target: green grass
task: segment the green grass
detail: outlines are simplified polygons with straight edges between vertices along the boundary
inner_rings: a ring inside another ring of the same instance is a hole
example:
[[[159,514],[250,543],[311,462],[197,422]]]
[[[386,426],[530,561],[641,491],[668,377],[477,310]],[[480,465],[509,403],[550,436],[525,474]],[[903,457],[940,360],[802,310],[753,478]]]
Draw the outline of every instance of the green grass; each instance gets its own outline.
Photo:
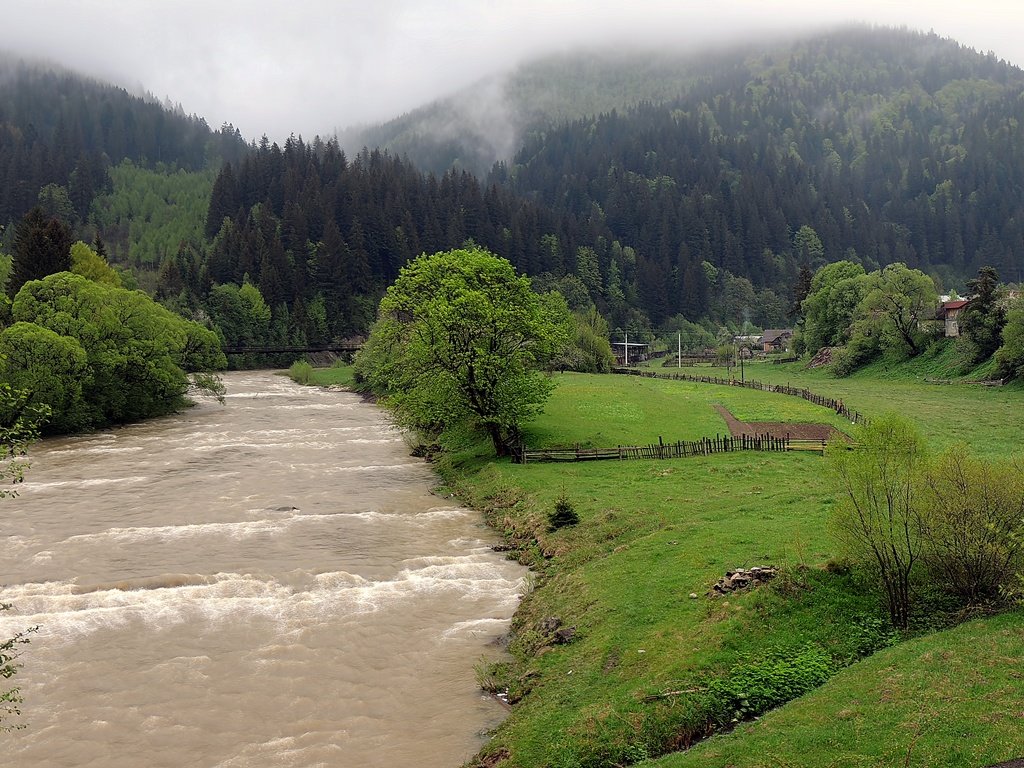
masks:
[[[878,600],[853,572],[821,568],[836,555],[827,529],[832,494],[822,457],[805,454],[737,454],[674,460],[515,465],[486,459],[483,449],[446,456],[439,465],[450,487],[481,509],[537,574],[538,588],[524,599],[514,623],[511,664],[492,670],[495,682],[520,700],[484,751],[493,754],[509,751],[504,766],[602,766],[628,763],[689,745],[728,721],[707,691],[724,682],[745,680],[779,654],[792,659],[809,649],[838,669],[890,642]],[[743,420],[823,422],[848,427],[830,411],[792,397],[729,387],[627,377],[563,375],[543,414],[526,428],[528,445],[610,445],[681,439],[725,432],[725,424],[711,406],[718,401]],[[890,409],[919,417],[927,436],[938,445],[963,439],[992,454],[1015,450],[1023,418],[1015,406],[1020,391],[859,378],[834,380],[787,365],[756,368],[758,378],[808,386],[822,394],[839,397],[868,414]],[[775,586],[716,600],[706,594],[726,569],[757,564],[777,564],[786,570]],[[744,724],[730,736],[737,744],[720,765],[804,765],[802,751],[781,752],[778,763],[749,762],[766,758],[765,746],[744,747]],[[564,492],[582,519],[577,526],[548,531],[547,515]],[[922,713],[920,687],[895,690],[892,706],[906,719]],[[544,620],[556,616],[578,633],[569,645],[553,645],[545,635]],[[944,712],[951,733],[970,732],[973,713],[955,703]],[[812,696],[835,690],[834,720],[855,704],[833,680]],[[857,663],[867,685],[882,684],[879,656]],[[993,708],[1013,709],[1009,688],[999,683],[986,693]],[[909,678],[928,671],[899,647],[891,650]],[[976,643],[979,669],[998,664],[984,643]],[[997,631],[1012,619],[998,618],[976,625],[979,635]],[[860,764],[830,760],[828,744],[820,748],[824,765]],[[874,715],[865,715],[859,727],[872,728]],[[822,724],[807,724],[808,740]],[[1007,757],[1005,744],[990,753]],[[947,632],[929,636],[940,644]],[[894,754],[881,753],[875,766]]]
[[[624,376],[592,376],[577,374],[564,374],[558,377],[559,385],[546,405],[544,415],[526,427],[526,442],[531,447],[549,447],[579,443],[588,447],[608,447],[623,444],[648,444],[657,441],[659,434],[667,441],[688,440],[728,433],[727,425],[713,406],[721,403],[742,421],[788,421],[800,423],[826,423],[848,431],[851,424],[830,411],[794,397],[739,388]]]
[[[1024,613],[1016,612],[983,621],[970,622],[955,629],[915,639],[883,651],[843,671],[818,690],[731,733],[715,737],[685,753],[667,756],[649,765],[666,768],[750,768],[859,766],[877,768],[892,766],[943,766],[947,768],[977,768],[1024,756],[1024,675],[1019,660],[1024,657]]]
[[[1003,456],[1019,451],[1024,423],[1022,385],[1014,384],[1003,387],[989,387],[966,383],[930,384],[919,368],[875,364],[847,378],[836,378],[823,370],[806,370],[802,362],[778,365],[756,363],[746,366],[745,374],[748,380],[805,387],[818,394],[842,399],[847,406],[866,415],[895,412],[912,418],[930,444],[937,450],[957,442],[964,442],[982,456]],[[682,368],[683,373],[694,375],[722,375],[717,368]]]
[[[288,376],[298,383],[324,387],[334,386],[345,387],[351,387],[354,383],[354,369],[352,365],[339,362],[328,368],[314,368],[304,361],[297,361],[288,370]]]

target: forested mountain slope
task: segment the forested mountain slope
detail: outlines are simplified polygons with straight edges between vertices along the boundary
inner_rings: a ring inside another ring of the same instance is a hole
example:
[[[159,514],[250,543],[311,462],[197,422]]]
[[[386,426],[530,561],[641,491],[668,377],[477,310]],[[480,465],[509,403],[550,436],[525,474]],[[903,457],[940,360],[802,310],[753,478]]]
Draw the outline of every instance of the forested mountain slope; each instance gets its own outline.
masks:
[[[182,256],[196,267],[181,264],[168,274],[163,289],[172,294],[183,290],[190,303],[199,302],[210,284],[253,282],[294,340],[321,340],[365,329],[372,319],[378,297],[408,260],[419,254],[455,248],[471,240],[509,259],[521,270],[534,275],[547,270],[561,276],[574,267],[576,249],[596,243],[605,230],[596,230],[569,214],[558,214],[495,185],[486,187],[468,173],[451,171],[440,178],[422,174],[408,162],[381,151],[363,151],[350,161],[335,141],[289,139],[282,148],[265,140],[237,166],[225,165],[214,183],[206,222],[209,250]]]
[[[131,95],[123,89],[78,75],[53,66],[0,55],[0,224],[6,224],[20,217],[40,201],[40,190],[55,184],[46,198],[47,206],[67,219],[85,220],[94,197],[111,189],[108,167],[127,159],[142,165],[162,163],[190,170],[201,169],[210,162],[238,158],[247,147],[236,130],[228,126],[213,132],[203,119],[163,106],[154,100]]]
[[[399,148],[345,153],[337,140],[244,143],[231,127],[213,133],[202,123],[112,88],[48,70],[8,64],[0,85],[0,167],[9,175],[7,221],[38,200],[76,220],[79,236],[102,236],[114,261],[146,272],[141,283],[176,308],[237,330],[250,341],[323,341],[366,330],[378,297],[410,256],[459,247],[470,238],[536,278],[539,288],[559,288],[575,308],[594,303],[614,328],[702,321],[712,333],[721,325],[787,326],[800,270],[847,258],[870,269],[898,260],[937,277],[944,287],[958,287],[983,264],[995,266],[1003,280],[1017,280],[1024,241],[1024,71],[930,34],[856,27],[785,43],[778,41],[699,56],[565,56],[524,67],[459,113],[438,102],[426,111],[455,127],[484,126],[477,148],[514,150],[521,126],[532,126],[510,162],[495,166],[485,181],[461,170],[425,175]],[[414,115],[395,122],[396,136],[430,132]],[[473,154],[457,131],[445,139],[459,156]],[[253,306],[242,312],[235,294],[247,281]]]
[[[678,97],[709,66],[705,58],[692,52],[589,52],[564,53],[523,64],[512,72],[496,75],[379,125],[347,128],[338,133],[339,142],[351,155],[365,147],[377,147],[408,158],[421,170],[441,175],[452,167],[485,176],[495,162],[511,159],[528,133],[581,117],[632,107],[643,101],[664,101]]]
[[[509,165],[498,168],[492,177],[522,195],[607,225],[614,237],[636,249],[639,302],[655,321],[679,311],[694,319],[709,313],[709,292],[723,269],[780,292],[794,283],[798,266],[848,258],[872,268],[898,260],[956,285],[982,265],[994,265],[1006,279],[1018,279],[1024,238],[1024,71],[933,36],[899,31],[852,29],[725,61],[677,100],[581,119],[530,137]]]

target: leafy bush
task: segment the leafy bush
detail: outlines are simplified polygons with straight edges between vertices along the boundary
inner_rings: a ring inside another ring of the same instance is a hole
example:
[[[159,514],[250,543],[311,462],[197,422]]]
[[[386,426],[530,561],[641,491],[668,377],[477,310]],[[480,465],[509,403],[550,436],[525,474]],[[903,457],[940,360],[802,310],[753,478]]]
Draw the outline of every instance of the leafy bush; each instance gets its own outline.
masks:
[[[852,451],[836,444],[828,452],[829,465],[837,484],[838,498],[832,514],[832,527],[846,553],[859,560],[873,564],[886,598],[886,604],[893,626],[906,630],[910,618],[911,598],[911,576],[920,560],[923,546],[920,507],[917,500],[920,474],[926,462],[925,441],[912,423],[895,415],[887,415],[873,420],[858,431],[858,450]]]
[[[759,659],[747,660],[732,667],[727,676],[711,683],[707,690],[712,708],[712,718],[720,727],[757,716],[768,710],[794,699],[823,684],[833,673],[835,665],[830,655],[821,646],[810,644],[795,651],[776,650]]]
[[[972,457],[964,446],[956,446],[930,464],[924,475],[921,492],[922,525],[925,543],[924,562],[932,580],[965,603],[995,599],[1012,584],[1015,574],[1024,564],[1024,478],[1019,461],[988,462]]]

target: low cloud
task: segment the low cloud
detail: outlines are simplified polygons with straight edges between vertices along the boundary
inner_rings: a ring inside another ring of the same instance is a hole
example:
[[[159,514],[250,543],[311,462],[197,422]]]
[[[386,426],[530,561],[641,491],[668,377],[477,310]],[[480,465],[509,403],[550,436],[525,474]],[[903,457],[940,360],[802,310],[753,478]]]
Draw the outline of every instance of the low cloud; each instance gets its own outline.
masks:
[[[473,0],[390,0],[364,1],[296,0],[290,3],[226,0],[5,0],[3,6],[4,46],[20,54],[51,59],[88,74],[177,103],[216,126],[231,121],[249,138],[265,133],[278,141],[293,132],[309,136],[342,126],[386,120],[530,58],[583,46],[618,50],[645,45],[683,50],[764,34],[799,31],[853,21],[931,30],[1020,65],[1024,62],[1024,41],[1017,33],[1024,21],[1024,5],[1015,0],[976,0],[967,11],[961,2],[864,0],[854,5],[791,0],[783,4],[752,0],[641,0],[632,4],[571,0],[519,0],[513,3]]]

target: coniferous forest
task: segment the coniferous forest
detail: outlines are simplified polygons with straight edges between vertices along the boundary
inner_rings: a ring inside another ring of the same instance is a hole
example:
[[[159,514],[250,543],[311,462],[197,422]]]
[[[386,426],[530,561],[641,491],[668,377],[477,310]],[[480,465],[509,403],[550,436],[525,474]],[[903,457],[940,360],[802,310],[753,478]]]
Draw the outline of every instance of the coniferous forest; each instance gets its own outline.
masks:
[[[844,259],[871,271],[896,261],[930,275],[940,289],[962,288],[981,266],[993,266],[1004,281],[1019,281],[1024,232],[1021,202],[1024,191],[1024,71],[931,34],[855,27],[815,37],[694,57],[666,54],[626,56],[559,69],[547,61],[526,66],[508,82],[509,105],[532,105],[520,119],[515,151],[478,176],[457,167],[440,173],[420,170],[438,163],[437,145],[415,141],[417,112],[401,118],[406,140],[379,147],[345,150],[336,138],[245,141],[230,124],[213,132],[200,117],[69,73],[7,60],[0,86],[0,221],[7,222],[1,249],[11,257],[16,224],[35,206],[65,223],[121,271],[124,284],[143,288],[169,307],[214,329],[227,344],[316,343],[365,333],[384,290],[411,257],[474,242],[511,261],[542,289],[558,289],[575,310],[594,305],[613,327],[647,329],[699,322],[706,330],[792,325],[801,273]],[[468,132],[444,137],[456,156],[481,147]],[[552,98],[551,88],[576,94],[570,109]],[[450,105],[440,101],[423,112],[433,120]]]

